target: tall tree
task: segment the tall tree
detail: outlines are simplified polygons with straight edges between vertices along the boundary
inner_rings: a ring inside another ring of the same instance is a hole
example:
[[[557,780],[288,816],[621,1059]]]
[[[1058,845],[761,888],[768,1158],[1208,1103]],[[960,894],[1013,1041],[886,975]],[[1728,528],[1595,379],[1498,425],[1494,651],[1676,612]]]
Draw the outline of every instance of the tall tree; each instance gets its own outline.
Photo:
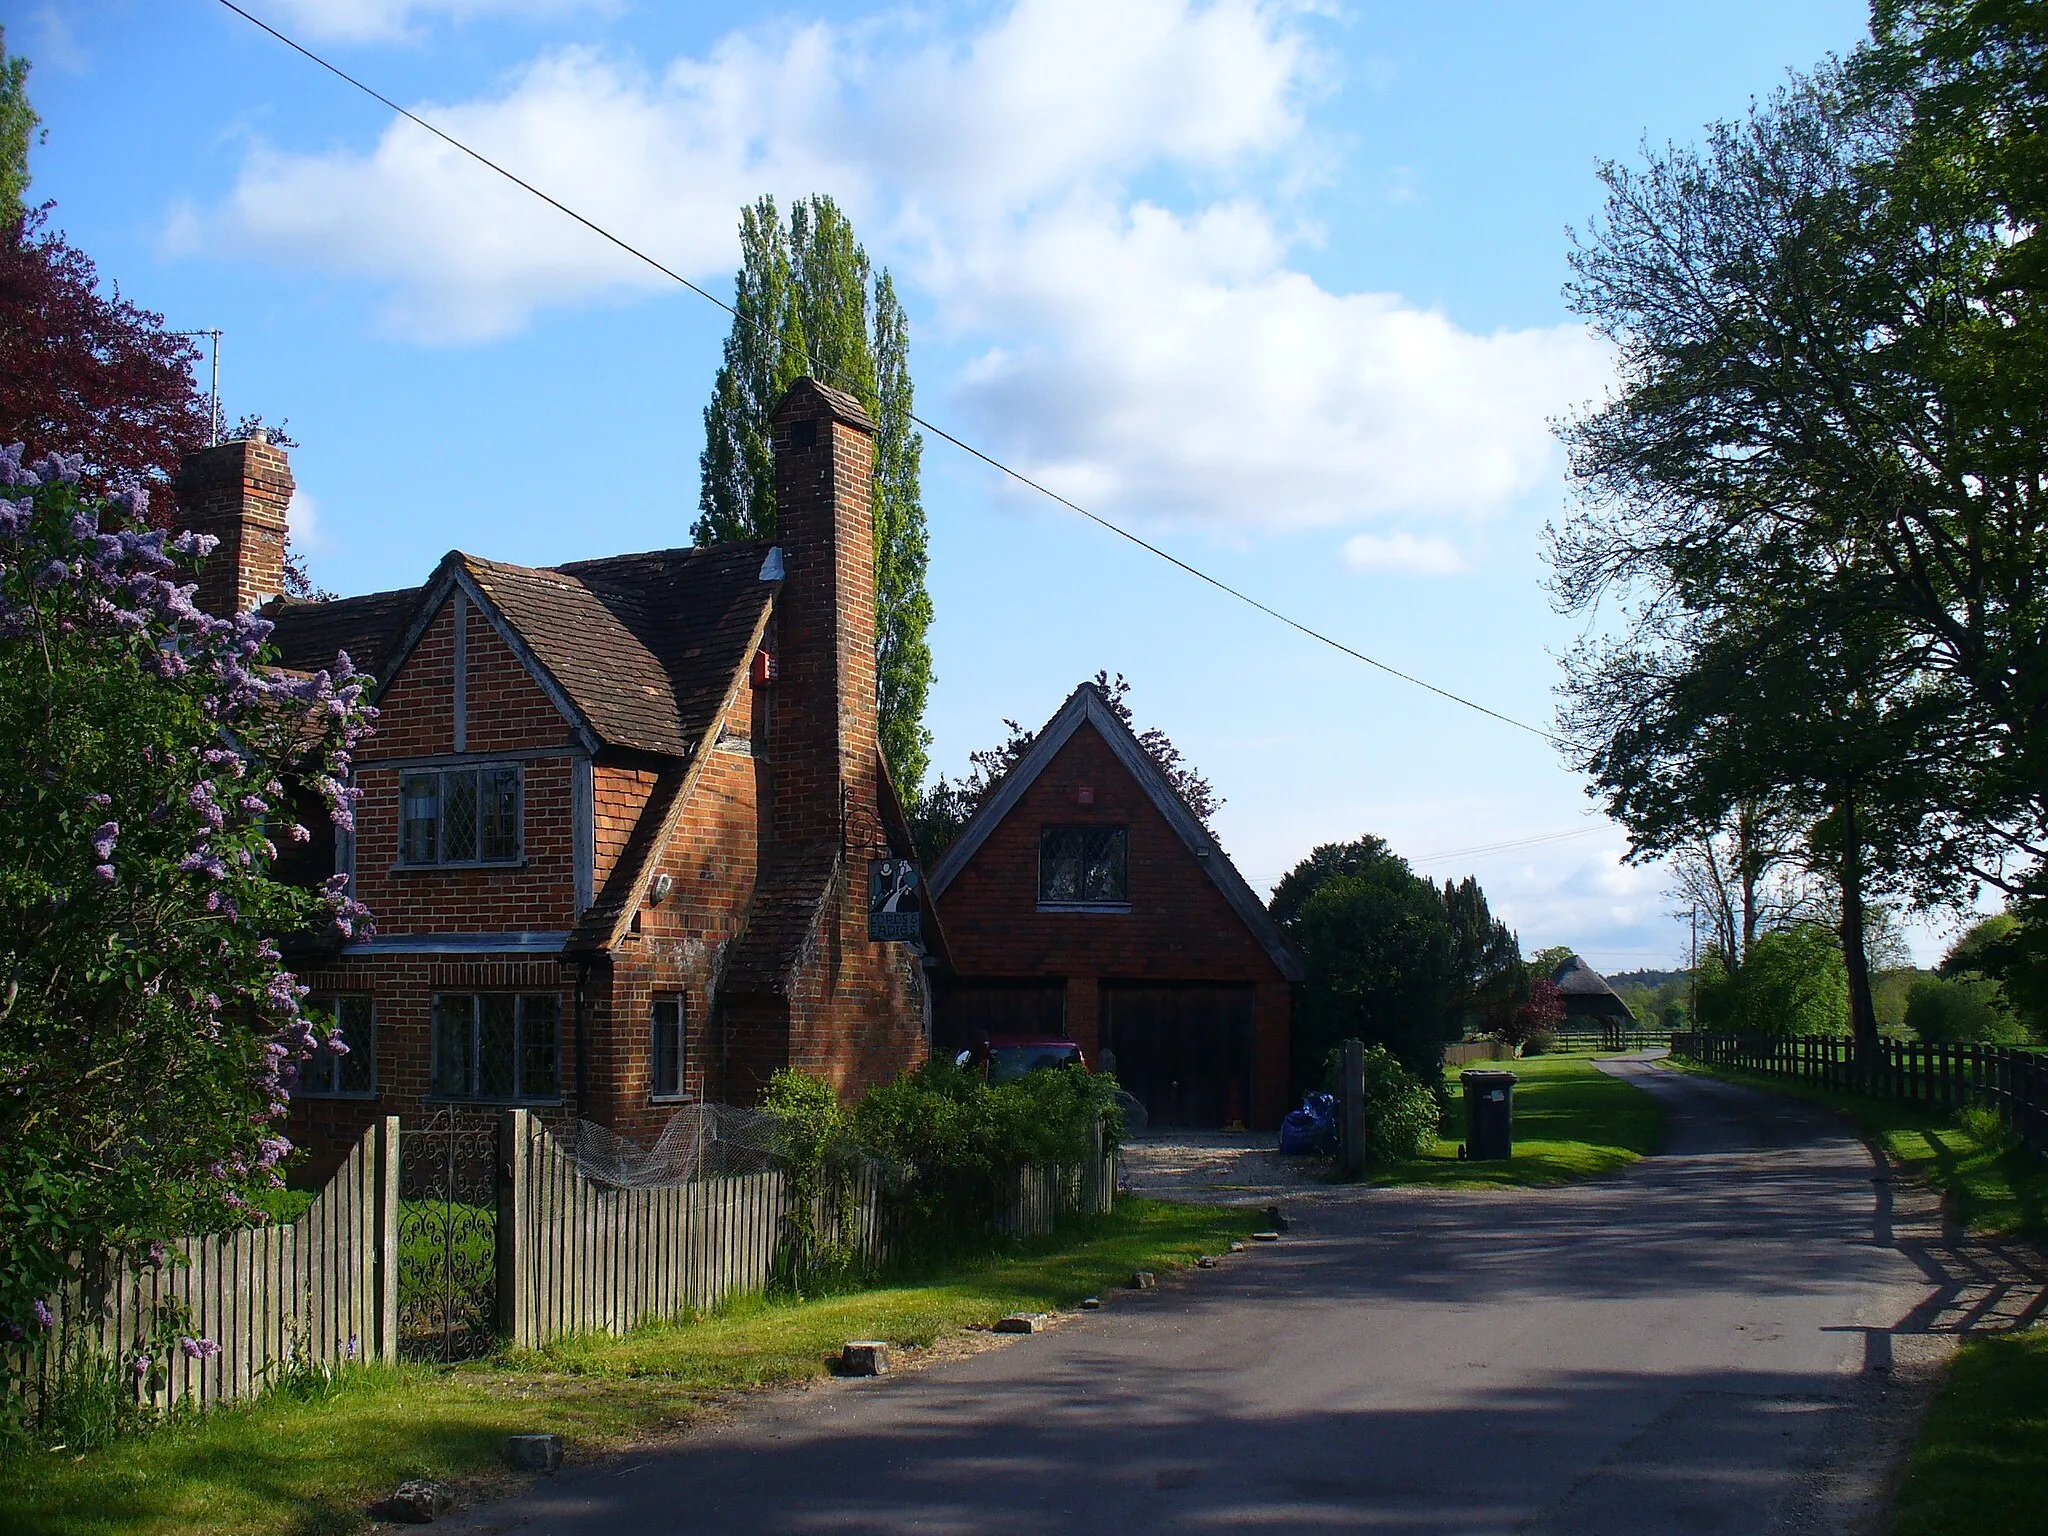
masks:
[[[928,768],[930,738],[921,721],[935,676],[927,636],[933,610],[927,588],[928,534],[919,485],[922,441],[912,422],[913,391],[908,362],[908,323],[889,272],[874,273],[849,221],[828,196],[797,202],[785,226],[773,199],[765,196],[741,214],[742,264],[736,279],[735,317],[705,417],[699,516],[691,531],[698,544],[774,536],[776,524],[769,412],[793,380],[807,374],[855,396],[877,422],[873,514],[877,584],[876,633],[882,751],[898,787],[915,799]]]
[[[30,65],[26,58],[6,54],[4,27],[0,27],[0,223],[15,225],[24,217],[26,192],[29,185],[28,156],[31,145],[36,141],[40,120],[27,99],[26,86]]]

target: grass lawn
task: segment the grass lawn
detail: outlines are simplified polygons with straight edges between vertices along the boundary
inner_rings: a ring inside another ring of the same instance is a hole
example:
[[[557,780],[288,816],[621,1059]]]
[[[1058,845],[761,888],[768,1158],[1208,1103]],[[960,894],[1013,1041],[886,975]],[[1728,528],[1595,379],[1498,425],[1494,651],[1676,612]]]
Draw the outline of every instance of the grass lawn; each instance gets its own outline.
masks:
[[[1616,1172],[1654,1150],[1661,1134],[1661,1113],[1649,1093],[1597,1070],[1592,1052],[1562,1052],[1481,1066],[1511,1069],[1519,1078],[1514,1091],[1514,1157],[1501,1163],[1459,1160],[1456,1149],[1463,1138],[1463,1105],[1454,1102],[1451,1121],[1458,1134],[1438,1140],[1429,1154],[1382,1170],[1372,1183],[1470,1188],[1549,1185]]]
[[[1672,1058],[1667,1064],[1674,1069],[1697,1072],[1811,1102],[1841,1113],[1908,1171],[1942,1193],[1948,1216],[1981,1235],[2038,1235],[2048,1232],[2048,1168],[2022,1148],[2008,1144],[1991,1116],[1977,1111],[1959,1119],[1939,1111],[1821,1087],[1796,1080],[1720,1067],[1710,1068]]]
[[[1934,1404],[1907,1466],[1892,1536],[2031,1536],[2044,1528],[2044,1497],[2048,1497],[2048,1328],[1977,1340],[1959,1350],[1949,1381]]]
[[[176,1532],[202,1536],[323,1536],[362,1529],[364,1507],[409,1477],[427,1476],[482,1492],[511,1480],[501,1461],[506,1433],[552,1431],[565,1437],[572,1457],[588,1457],[683,1425],[727,1393],[818,1377],[846,1339],[881,1338],[903,1347],[925,1348],[951,1330],[986,1326],[1009,1312],[1067,1309],[1087,1295],[1106,1293],[1138,1268],[1169,1269],[1221,1250],[1256,1224],[1246,1212],[1128,1200],[1119,1211],[1063,1242],[1047,1240],[1008,1256],[960,1264],[925,1280],[796,1303],[750,1299],[710,1317],[646,1328],[629,1337],[570,1340],[539,1352],[450,1369],[361,1367],[346,1373],[323,1398],[267,1398],[88,1453],[32,1452],[0,1458],[0,1531],[53,1536],[128,1536]]]

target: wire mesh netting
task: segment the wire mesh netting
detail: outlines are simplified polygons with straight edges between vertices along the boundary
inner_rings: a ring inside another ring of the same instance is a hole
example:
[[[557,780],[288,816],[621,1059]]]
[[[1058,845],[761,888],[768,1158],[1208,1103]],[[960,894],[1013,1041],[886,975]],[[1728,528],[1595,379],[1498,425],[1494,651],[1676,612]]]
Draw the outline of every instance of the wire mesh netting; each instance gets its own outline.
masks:
[[[779,1166],[782,1130],[776,1115],[763,1110],[709,1103],[686,1105],[673,1114],[651,1147],[644,1147],[617,1132],[586,1120],[578,1120],[561,1139],[568,1156],[591,1180],[617,1188],[655,1188],[767,1172]]]

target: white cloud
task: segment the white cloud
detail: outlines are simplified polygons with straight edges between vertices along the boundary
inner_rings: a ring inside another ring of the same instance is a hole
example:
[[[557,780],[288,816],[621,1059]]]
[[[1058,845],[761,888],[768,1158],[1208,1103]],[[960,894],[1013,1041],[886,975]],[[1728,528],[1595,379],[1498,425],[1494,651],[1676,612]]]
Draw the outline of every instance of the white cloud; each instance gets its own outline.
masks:
[[[595,5],[611,10],[610,0],[271,0],[272,14],[280,26],[318,38],[351,42],[384,41],[408,37],[416,20],[434,14],[461,21],[493,13],[542,16]]]
[[[286,512],[290,540],[299,554],[323,551],[327,546],[322,529],[318,505],[313,497],[301,488],[295,490]]]
[[[1471,518],[1512,503],[1556,470],[1546,416],[1600,387],[1606,353],[1577,327],[1476,334],[1388,293],[1332,293],[1289,265],[1292,217],[1280,192],[1317,154],[1304,111],[1320,67],[1294,7],[1248,0],[1022,0],[964,41],[941,38],[913,19],[742,31],[653,77],[586,49],[554,52],[495,97],[420,108],[431,119],[679,271],[720,291],[736,262],[735,209],[761,192],[831,191],[852,214],[873,252],[912,282],[917,324],[979,350],[949,389],[954,412],[1019,467],[1107,514],[1200,524],[1227,533],[1400,518]],[[461,342],[510,333],[542,307],[625,300],[670,288],[668,281],[408,123],[394,123],[368,153],[301,154],[259,146],[226,205],[175,220],[173,246],[251,251],[366,279],[390,289],[389,323],[422,341]],[[1416,533],[1360,543],[1356,560],[1443,570],[1452,545]]]
[[[1342,551],[1346,564],[1356,569],[1388,570],[1416,574],[1454,574],[1466,570],[1466,562],[1456,548],[1444,539],[1403,533],[1389,535],[1359,534],[1346,541]]]

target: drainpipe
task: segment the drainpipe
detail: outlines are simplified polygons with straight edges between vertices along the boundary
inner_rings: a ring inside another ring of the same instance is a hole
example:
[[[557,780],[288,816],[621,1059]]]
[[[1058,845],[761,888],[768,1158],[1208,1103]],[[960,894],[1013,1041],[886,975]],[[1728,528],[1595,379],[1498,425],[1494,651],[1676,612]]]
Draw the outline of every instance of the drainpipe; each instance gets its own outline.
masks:
[[[578,960],[574,987],[574,1025],[576,1058],[575,1089],[577,1115],[579,1119],[588,1119],[588,1005],[587,990],[590,967],[589,960]]]

